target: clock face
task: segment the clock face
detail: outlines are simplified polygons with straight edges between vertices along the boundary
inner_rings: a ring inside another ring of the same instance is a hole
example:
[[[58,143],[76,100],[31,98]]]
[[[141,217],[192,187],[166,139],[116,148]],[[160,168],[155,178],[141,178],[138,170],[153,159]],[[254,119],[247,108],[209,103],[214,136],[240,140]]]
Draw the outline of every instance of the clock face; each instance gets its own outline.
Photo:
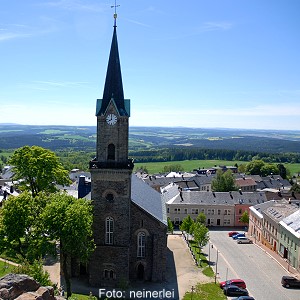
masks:
[[[117,123],[117,116],[113,114],[109,114],[108,116],[107,114],[106,121],[108,125],[113,125]]]

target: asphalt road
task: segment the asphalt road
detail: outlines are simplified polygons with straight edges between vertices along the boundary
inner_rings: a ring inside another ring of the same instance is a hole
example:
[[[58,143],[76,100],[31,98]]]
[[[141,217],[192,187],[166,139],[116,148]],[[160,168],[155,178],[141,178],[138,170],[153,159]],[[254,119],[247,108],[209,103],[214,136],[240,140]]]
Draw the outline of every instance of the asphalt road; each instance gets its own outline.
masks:
[[[237,244],[232,238],[228,237],[228,231],[210,231],[210,243],[203,249],[210,258],[213,269],[217,271],[216,281],[218,282],[234,278],[242,278],[246,283],[249,294],[257,300],[300,300],[300,289],[287,289],[281,286],[281,277],[284,275],[289,275],[289,273],[272,258],[256,245],[252,244]],[[218,262],[216,263],[218,255]]]

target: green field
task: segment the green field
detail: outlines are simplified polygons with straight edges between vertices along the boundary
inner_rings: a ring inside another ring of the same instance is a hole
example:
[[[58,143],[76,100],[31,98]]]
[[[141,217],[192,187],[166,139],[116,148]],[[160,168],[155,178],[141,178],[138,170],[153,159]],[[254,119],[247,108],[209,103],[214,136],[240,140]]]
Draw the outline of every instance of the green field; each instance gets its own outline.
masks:
[[[190,172],[196,169],[208,168],[216,166],[231,166],[245,164],[249,162],[243,161],[235,161],[213,160],[187,160],[185,161],[177,161],[159,162],[139,163],[135,163],[135,168],[136,170],[142,167],[147,168],[149,174],[157,174],[163,172],[164,166],[175,165],[182,165],[184,172]],[[287,163],[289,164],[284,164],[288,171],[292,175],[296,173],[300,173],[300,163],[295,164]]]

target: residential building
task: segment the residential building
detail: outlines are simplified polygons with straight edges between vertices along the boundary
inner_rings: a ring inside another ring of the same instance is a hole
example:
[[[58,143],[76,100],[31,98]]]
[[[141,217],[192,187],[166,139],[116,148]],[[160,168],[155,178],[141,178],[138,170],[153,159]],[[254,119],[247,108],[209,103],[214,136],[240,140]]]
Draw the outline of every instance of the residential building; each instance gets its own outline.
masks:
[[[265,202],[266,200],[264,193],[259,192],[243,193],[241,191],[225,192],[212,192],[190,191],[182,191],[177,185],[177,193],[176,190],[176,186],[172,187],[170,196],[167,195],[169,191],[165,191],[164,198],[166,202],[167,215],[175,225],[179,225],[186,216],[189,215],[195,220],[199,213],[204,213],[206,216],[206,220],[207,226],[244,226],[246,225],[239,220],[245,211],[249,212],[249,207],[255,204]]]
[[[287,259],[290,265],[294,268],[300,271],[300,208],[293,213],[283,219],[279,223],[279,247],[278,252],[283,258]]]
[[[283,219],[299,209],[297,205],[292,204],[285,200],[278,202],[274,202],[272,206],[268,207],[262,211],[263,219],[263,228],[262,243],[270,249],[276,252],[278,251],[278,242],[279,222]]]

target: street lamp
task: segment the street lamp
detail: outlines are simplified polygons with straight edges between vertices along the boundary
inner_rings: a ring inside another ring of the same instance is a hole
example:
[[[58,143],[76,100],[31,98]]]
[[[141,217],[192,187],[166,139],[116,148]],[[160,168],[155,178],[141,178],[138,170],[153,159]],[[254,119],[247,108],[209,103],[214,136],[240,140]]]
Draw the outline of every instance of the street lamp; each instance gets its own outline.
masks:
[[[216,283],[217,274],[218,266],[218,256],[219,250],[217,250],[216,263],[215,279],[215,285]]]

